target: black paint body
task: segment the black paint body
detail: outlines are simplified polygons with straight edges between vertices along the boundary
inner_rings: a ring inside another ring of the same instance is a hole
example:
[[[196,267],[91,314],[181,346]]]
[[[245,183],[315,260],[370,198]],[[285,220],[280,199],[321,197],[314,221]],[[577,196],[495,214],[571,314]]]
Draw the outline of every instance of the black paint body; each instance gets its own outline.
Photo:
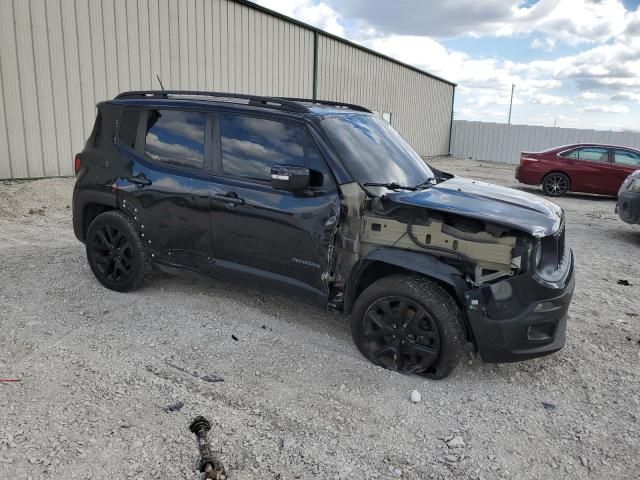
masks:
[[[573,268],[562,284],[540,290],[541,297],[516,305],[523,313],[504,328],[484,311],[469,309],[470,298],[481,299],[480,308],[494,305],[490,289],[472,288],[461,270],[427,253],[383,247],[359,253],[359,258],[339,285],[330,285],[339,252],[336,240],[345,214],[339,186],[357,181],[349,172],[349,159],[340,157],[323,131],[322,118],[355,111],[335,106],[310,106],[297,111],[226,102],[154,97],[137,99],[117,99],[99,104],[99,115],[92,133],[80,155],[81,165],[73,195],[73,220],[76,237],[84,243],[88,225],[102,210],[119,209],[128,213],[136,222],[145,245],[156,264],[169,268],[178,267],[296,297],[324,307],[330,306],[348,313],[372,270],[382,267],[387,271],[411,271],[432,277],[451,291],[463,309],[469,335],[485,358],[495,361],[509,361],[552,353],[564,344],[564,317],[573,289]],[[298,193],[274,189],[270,183],[227,175],[223,172],[221,157],[220,117],[226,114],[242,114],[303,127],[308,139],[316,145],[326,165],[325,184]],[[189,169],[155,161],[144,151],[144,128],[147,117],[140,117],[136,144],[126,146],[118,139],[119,122],[124,109],[176,109],[206,114],[203,168]],[[432,187],[431,193],[389,193],[388,198],[400,205],[450,212],[477,219],[499,212],[512,228],[520,217],[524,234],[550,233],[561,215],[556,209],[524,198],[518,203],[499,187],[494,198],[490,198],[490,185],[464,192],[464,184],[448,190],[444,182]],[[528,314],[538,301],[560,297],[562,306],[552,340],[544,344],[522,340],[522,330],[545,315],[536,314],[531,322]],[[527,289],[532,280],[530,276],[512,278],[514,292]],[[514,341],[499,338],[512,335],[519,337]]]

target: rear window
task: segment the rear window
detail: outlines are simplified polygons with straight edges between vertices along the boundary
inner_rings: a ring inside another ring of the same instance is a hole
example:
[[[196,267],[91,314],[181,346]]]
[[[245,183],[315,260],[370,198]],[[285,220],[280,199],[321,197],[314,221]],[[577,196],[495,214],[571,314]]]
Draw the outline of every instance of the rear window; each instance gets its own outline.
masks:
[[[206,113],[198,112],[174,110],[150,110],[148,114],[145,142],[145,153],[154,160],[172,165],[191,168],[204,168],[204,153],[206,118]]]
[[[120,143],[134,149],[136,139],[139,119],[139,110],[133,109],[124,109],[121,114],[119,121],[118,134],[118,138]]]
[[[567,158],[583,160],[596,162],[600,162],[604,163],[608,162],[608,151],[606,148],[590,147],[586,147],[584,148],[579,148],[571,151],[564,155]]]

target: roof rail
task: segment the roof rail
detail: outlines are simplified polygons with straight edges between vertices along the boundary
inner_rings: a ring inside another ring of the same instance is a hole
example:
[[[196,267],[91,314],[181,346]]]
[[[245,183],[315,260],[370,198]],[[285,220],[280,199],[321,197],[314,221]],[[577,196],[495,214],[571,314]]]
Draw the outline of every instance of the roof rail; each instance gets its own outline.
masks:
[[[291,99],[276,97],[257,96],[244,94],[185,90],[146,90],[144,91],[130,91],[121,93],[114,98],[117,99],[124,99],[163,98],[167,99],[171,96],[188,96],[211,97],[214,99],[238,99],[247,100],[249,105],[276,109],[286,111],[301,113],[310,112],[307,107]]]
[[[369,113],[373,113],[372,111],[362,106],[343,102],[332,101],[326,100],[319,100],[288,97],[275,97],[281,100],[310,103],[324,105],[348,108],[354,110],[361,111]]]

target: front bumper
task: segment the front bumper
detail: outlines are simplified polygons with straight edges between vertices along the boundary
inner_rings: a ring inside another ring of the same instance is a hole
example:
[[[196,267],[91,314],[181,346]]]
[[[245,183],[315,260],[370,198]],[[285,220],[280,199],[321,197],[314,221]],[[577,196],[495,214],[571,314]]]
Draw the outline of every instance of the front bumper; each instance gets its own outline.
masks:
[[[566,316],[573,294],[575,283],[573,255],[567,275],[562,282],[553,284],[543,281],[533,274],[524,274],[493,284],[480,287],[466,292],[467,313],[474,341],[483,361],[493,363],[512,362],[529,359],[553,353],[562,348],[565,342]]]
[[[618,195],[618,200],[616,206],[616,211],[621,219],[626,222],[632,224],[640,224],[640,193],[626,190],[621,190]]]

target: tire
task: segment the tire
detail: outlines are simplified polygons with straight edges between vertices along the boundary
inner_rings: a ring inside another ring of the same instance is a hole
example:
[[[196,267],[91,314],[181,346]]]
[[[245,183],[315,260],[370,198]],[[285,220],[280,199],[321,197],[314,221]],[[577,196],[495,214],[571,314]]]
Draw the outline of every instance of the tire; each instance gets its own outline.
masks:
[[[568,176],[562,173],[555,172],[549,174],[544,177],[542,184],[543,190],[546,195],[554,197],[564,196],[569,190],[570,186],[570,180]]]
[[[362,292],[355,303],[350,322],[352,337],[359,351],[374,364],[403,373],[418,373],[434,379],[446,378],[455,368],[463,351],[465,339],[462,314],[457,304],[450,294],[434,281],[419,275],[398,274],[385,277],[375,282]]]
[[[136,225],[131,218],[122,212],[113,210],[100,214],[90,223],[86,237],[86,252],[89,265],[96,278],[106,287],[112,290],[123,292],[135,290],[151,275],[153,269],[151,261],[144,247]]]

